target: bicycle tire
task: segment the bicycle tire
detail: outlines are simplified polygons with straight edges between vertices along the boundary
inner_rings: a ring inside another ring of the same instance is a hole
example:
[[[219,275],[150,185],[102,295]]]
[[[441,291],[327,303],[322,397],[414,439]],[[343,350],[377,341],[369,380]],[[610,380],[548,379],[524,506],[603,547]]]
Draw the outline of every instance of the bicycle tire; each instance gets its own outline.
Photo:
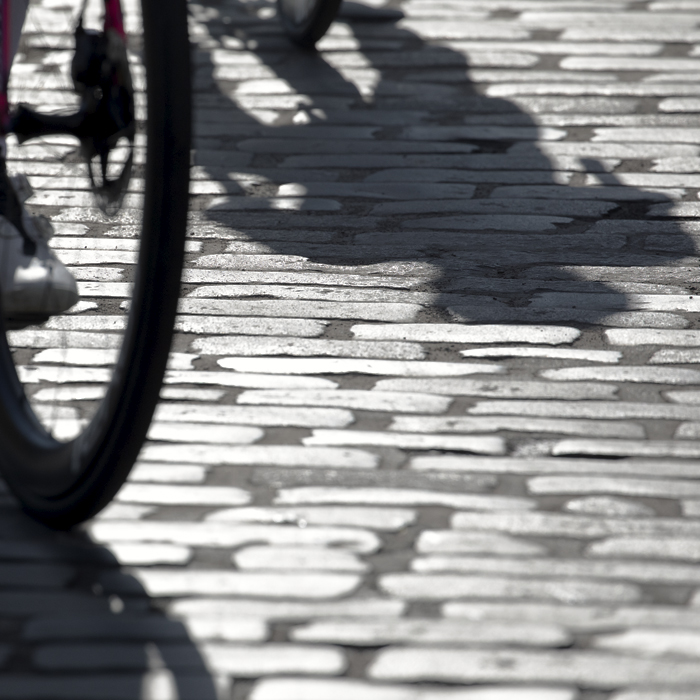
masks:
[[[184,256],[189,178],[191,117],[190,63],[185,0],[142,0],[143,50],[147,89],[147,149],[140,245],[133,294],[118,361],[104,397],[91,421],[76,438],[64,443],[51,436],[34,413],[17,373],[2,320],[0,331],[0,472],[28,515],[55,528],[67,528],[90,517],[107,505],[128,476],[144,441],[157,403],[171,344]]]
[[[306,49],[312,49],[327,31],[337,14],[341,4],[342,0],[277,0],[277,9],[284,31],[293,42]]]

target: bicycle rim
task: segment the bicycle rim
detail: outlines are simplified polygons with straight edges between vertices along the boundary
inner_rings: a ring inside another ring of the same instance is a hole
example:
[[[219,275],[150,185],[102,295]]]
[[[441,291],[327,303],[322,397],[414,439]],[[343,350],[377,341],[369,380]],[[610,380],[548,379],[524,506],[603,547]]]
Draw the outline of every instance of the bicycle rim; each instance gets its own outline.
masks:
[[[101,311],[99,302],[88,301],[84,307],[89,316],[104,318],[94,323],[99,335],[106,337],[104,313],[121,306],[119,343],[102,341],[103,349],[113,351],[115,363],[100,367],[105,384],[91,395],[105,394],[101,399],[63,404],[60,399],[43,405],[38,397],[59,396],[77,372],[70,360],[62,365],[67,381],[58,380],[60,367],[52,363],[42,375],[42,357],[57,360],[56,353],[70,355],[70,332],[67,347],[22,347],[17,340],[24,331],[0,331],[0,472],[27,512],[54,527],[68,527],[93,515],[109,502],[129,473],[147,433],[157,401],[168,357],[179,293],[187,212],[190,129],[190,73],[185,0],[141,0],[142,41],[136,38],[145,65],[145,161],[142,165],[143,197],[137,228],[138,254],[127,275],[134,278],[129,300],[108,300]],[[57,317],[71,321],[57,323],[69,329],[79,314]],[[82,285],[81,299],[90,294],[88,285]],[[66,421],[73,426],[66,433]]]

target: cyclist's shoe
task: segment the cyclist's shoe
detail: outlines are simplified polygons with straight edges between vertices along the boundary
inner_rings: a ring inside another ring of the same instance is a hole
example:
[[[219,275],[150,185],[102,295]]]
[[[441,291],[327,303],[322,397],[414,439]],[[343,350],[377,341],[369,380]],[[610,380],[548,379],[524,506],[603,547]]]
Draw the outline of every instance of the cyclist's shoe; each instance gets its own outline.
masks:
[[[57,258],[47,244],[54,231],[50,223],[44,216],[31,216],[22,205],[32,193],[26,175],[7,176],[4,163],[0,163],[0,292],[1,312],[9,328],[17,328],[46,321],[49,316],[66,311],[78,301],[78,295],[76,281],[68,270]]]

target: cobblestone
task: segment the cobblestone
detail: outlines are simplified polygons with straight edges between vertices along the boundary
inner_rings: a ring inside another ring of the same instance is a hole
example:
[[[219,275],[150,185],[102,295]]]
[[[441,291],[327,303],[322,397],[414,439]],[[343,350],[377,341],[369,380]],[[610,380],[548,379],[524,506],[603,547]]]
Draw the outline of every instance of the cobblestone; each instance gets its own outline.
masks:
[[[435,471],[439,473],[462,472],[513,474],[565,474],[578,473],[582,474],[629,475],[638,475],[657,476],[662,468],[664,475],[695,478],[700,472],[699,468],[691,462],[675,461],[653,459],[625,460],[618,459],[550,458],[495,458],[446,455],[444,456],[416,456],[411,461],[411,468],[428,474]]]
[[[192,342],[192,349],[205,355],[221,355],[226,354],[255,356],[288,355],[300,357],[321,356],[356,358],[371,358],[395,360],[406,360],[423,359],[424,353],[420,345],[413,343],[370,343],[361,341],[294,338],[281,342],[275,339],[268,339],[255,336],[219,336],[207,338],[198,338]]]
[[[399,620],[391,618],[387,620],[378,620],[369,625],[360,621],[331,620],[317,621],[296,629],[293,635],[294,639],[303,642],[322,642],[360,646],[377,646],[396,643],[416,642],[420,644],[497,645],[505,643],[527,646],[557,646],[569,644],[569,636],[561,629],[554,626],[525,624],[521,627],[497,624],[466,623],[462,621],[421,619]]]
[[[293,507],[257,507],[224,509],[207,515],[207,521],[297,523],[328,525],[355,526],[388,531],[399,531],[414,522],[416,518],[416,512],[410,509],[400,508],[357,506],[342,507],[306,506],[297,506]]]
[[[337,469],[365,469],[377,467],[379,463],[378,456],[362,450],[341,448],[268,445],[227,445],[214,447],[210,444],[173,445],[153,444],[146,446],[142,452],[143,458],[161,462],[169,468],[171,463],[185,459],[204,464],[240,466],[249,465],[275,465],[289,467],[325,467]]]
[[[693,537],[699,524],[691,520],[669,518],[657,518],[653,519],[635,518],[620,519],[614,518],[598,518],[590,516],[575,516],[541,513],[516,513],[482,514],[458,513],[453,516],[452,523],[456,529],[496,530],[504,533],[537,536],[557,536],[584,539],[619,535],[665,537],[670,536]]]
[[[380,588],[390,595],[411,600],[441,601],[457,598],[504,598],[565,601],[569,603],[580,604],[589,602],[604,601],[611,604],[637,601],[641,599],[641,593],[637,586],[629,584],[611,584],[580,580],[576,581],[554,580],[547,577],[534,577],[520,578],[512,576],[504,576],[460,575],[448,573],[442,574],[392,574],[383,576],[379,582]]]
[[[243,678],[250,677],[254,678],[266,675],[275,675],[293,672],[302,675],[338,675],[346,669],[347,663],[341,650],[336,647],[326,647],[307,645],[269,643],[263,646],[239,646],[219,644],[204,644],[202,652],[209,667],[220,673],[224,673]]]
[[[401,416],[395,417],[390,427],[391,430],[410,432],[483,432],[503,430],[525,432],[585,435],[594,435],[600,437],[644,437],[644,431],[641,426],[624,422],[584,421],[530,418],[510,418],[440,417],[424,416],[416,417]]]
[[[528,397],[534,399],[544,398],[553,399],[567,398],[573,401],[582,399],[613,398],[617,390],[613,385],[601,383],[571,382],[567,384],[560,384],[544,382],[494,379],[485,381],[456,379],[451,380],[413,378],[409,379],[387,379],[377,382],[374,388],[378,391],[404,391],[408,392],[419,391],[438,394],[448,394],[465,396]]]
[[[271,574],[245,571],[178,571],[172,570],[142,569],[134,572],[135,577],[142,583],[147,593],[154,596],[165,596],[200,595],[214,594],[223,590],[232,595],[252,595],[275,598],[334,598],[349,594],[358,587],[361,579],[358,575],[320,572],[309,574],[288,571],[283,577],[276,573]]]
[[[445,604],[443,610],[445,616],[481,620],[496,620],[511,619],[512,614],[517,614],[519,619],[537,622],[550,622],[560,624],[573,631],[590,634],[617,630],[621,627],[638,627],[645,624],[655,628],[682,628],[694,623],[688,616],[696,613],[674,606],[620,606],[616,607],[588,605],[575,606],[557,603],[453,601]]]
[[[394,648],[380,652],[369,671],[370,677],[383,680],[406,681],[417,679],[458,683],[518,682],[525,683],[540,679],[552,683],[572,683],[600,689],[622,684],[638,683],[657,684],[661,682],[682,687],[697,684],[697,667],[694,662],[685,660],[660,660],[638,659],[590,651],[577,651],[552,653],[517,652],[513,651],[496,654],[473,650],[436,650],[421,648]]]
[[[575,691],[564,689],[523,687],[519,688],[511,686],[507,688],[487,687],[454,689],[404,685],[373,684],[353,679],[339,679],[335,680],[313,679],[280,678],[262,680],[252,689],[251,700],[321,700],[331,694],[339,700],[352,700],[360,695],[368,700],[573,700]],[[650,697],[639,700],[658,700]]]
[[[370,569],[369,565],[361,561],[351,553],[340,550],[333,550],[325,548],[297,547],[250,547],[233,554],[233,561],[240,570],[293,570],[365,572]]]
[[[635,495],[643,495],[662,498],[678,498],[683,496],[690,497],[700,495],[700,488],[696,489],[697,485],[692,482],[648,479],[633,479],[598,477],[590,476],[584,477],[547,476],[530,479],[528,483],[528,490],[533,494],[556,493],[574,493],[578,494],[597,493],[617,494],[630,496]]]
[[[582,513],[599,514],[611,517],[620,516],[620,517],[629,516],[655,516],[655,510],[643,504],[611,496],[593,496],[573,499],[567,502],[564,507],[565,510],[576,513]]]
[[[118,500],[126,502],[166,504],[213,505],[242,505],[248,503],[251,499],[251,494],[238,488],[232,487],[206,486],[189,486],[153,484],[137,484],[131,483],[123,486],[118,495]]]
[[[451,530],[424,530],[416,542],[416,551],[420,553],[492,553],[516,555],[532,555],[543,554],[547,551],[544,546],[492,533],[468,533]]]
[[[354,618],[400,616],[406,607],[404,601],[375,597],[359,596],[354,599],[333,601],[315,601],[291,600],[281,601],[250,598],[188,598],[175,601],[170,607],[172,613],[177,616],[207,616],[228,616],[279,621],[293,621],[332,617]]]
[[[541,576],[548,574],[556,578],[602,578],[632,580],[642,583],[651,581],[682,582],[693,584],[698,576],[697,567],[678,564],[655,564],[647,562],[585,561],[558,559],[555,563],[548,559],[526,558],[508,559],[504,556],[497,560],[464,556],[430,556],[415,559],[412,563],[412,569],[418,573],[431,574],[441,572],[458,573],[472,573],[476,576],[507,573],[516,576]]]
[[[443,450],[447,451],[497,455],[506,453],[506,445],[501,437],[479,436],[430,435],[410,433],[390,433],[375,431],[362,431],[358,430],[350,431],[314,430],[312,436],[303,439],[304,445],[357,445],[393,447],[416,450]]]
[[[437,396],[429,394],[393,392],[339,390],[323,392],[268,390],[270,391],[248,391],[241,394],[237,400],[239,404],[265,405],[333,406],[357,410],[386,411],[405,413],[445,413],[452,401],[449,397]]]
[[[221,367],[234,370],[238,373],[247,372],[253,373],[262,372],[279,375],[282,381],[290,379],[283,375],[313,374],[351,374],[355,373],[374,375],[417,376],[462,376],[470,374],[498,374],[506,371],[502,366],[483,363],[429,362],[413,361],[407,362],[387,360],[368,360],[337,358],[278,358],[274,357],[252,358],[227,357],[217,361]],[[276,378],[270,381],[280,381]]]
[[[692,561],[700,560],[700,551],[695,540],[666,537],[657,539],[628,537],[618,538],[613,537],[593,544],[588,547],[587,551],[591,556],[612,557],[639,557],[653,559],[668,559]]]
[[[380,540],[375,534],[363,529],[335,527],[311,527],[301,528],[292,526],[256,524],[234,525],[216,522],[196,523],[145,521],[134,523],[127,521],[104,521],[91,524],[90,533],[99,541],[136,542],[163,542],[183,545],[230,548],[250,544],[265,542],[275,545],[309,546],[330,545],[344,546],[353,551],[368,553],[376,551],[380,546]]]
[[[416,489],[388,489],[374,488],[340,489],[317,487],[291,489],[280,489],[276,502],[286,504],[309,503],[344,503],[412,505],[442,505],[447,507],[492,510],[529,509],[535,504],[528,499],[475,494],[458,494],[433,491],[423,491]]]
[[[411,325],[405,324],[395,324],[391,326],[367,325],[357,325],[352,328],[355,337],[362,339],[384,340],[388,339],[427,342],[497,343],[507,342],[536,343],[555,345],[574,342],[581,333],[573,328],[560,327],[504,326],[469,326],[430,324]]]
[[[637,441],[615,440],[600,440],[596,441],[584,439],[568,439],[557,443],[552,449],[552,455],[574,455],[615,456],[670,457],[691,458],[700,455],[700,446],[691,441],[673,441],[667,440],[647,441],[641,444]]]

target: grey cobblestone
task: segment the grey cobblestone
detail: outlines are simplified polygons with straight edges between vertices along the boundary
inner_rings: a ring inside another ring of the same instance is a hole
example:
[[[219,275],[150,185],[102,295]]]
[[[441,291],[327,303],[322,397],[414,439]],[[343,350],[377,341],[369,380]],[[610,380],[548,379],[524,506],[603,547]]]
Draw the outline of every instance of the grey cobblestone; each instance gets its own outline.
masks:
[[[372,568],[367,564],[361,561],[352,553],[339,550],[331,550],[324,548],[300,547],[248,547],[234,554],[232,560],[237,567],[242,570],[272,570],[276,571],[291,570],[330,571],[364,573]]]
[[[535,622],[551,622],[562,625],[573,631],[591,634],[617,630],[621,627],[638,627],[645,624],[655,628],[682,628],[694,622],[688,615],[695,616],[696,612],[674,606],[620,606],[613,608],[609,606],[573,605],[555,603],[505,602],[469,602],[455,601],[444,604],[443,611],[446,617],[456,617],[468,619],[498,620],[511,619],[512,614],[517,614],[519,619]]]
[[[175,616],[201,616],[242,617],[275,621],[295,621],[329,617],[358,618],[371,617],[400,616],[406,608],[404,601],[375,597],[359,596],[354,599],[325,602],[294,600],[281,601],[250,598],[200,598],[192,597],[175,601],[169,608]]]
[[[356,506],[345,507],[303,506],[295,507],[264,507],[234,508],[217,511],[207,516],[207,521],[293,523],[329,525],[354,526],[387,531],[399,531],[416,521],[416,512],[410,509],[400,508]]]
[[[350,700],[360,695],[368,700],[574,700],[575,690],[551,688],[516,687],[498,688],[494,686],[489,687],[450,689],[442,687],[378,684],[374,684],[352,679],[339,679],[335,680],[317,679],[280,678],[260,680],[252,690],[251,700],[321,700],[331,694],[339,700]],[[656,698],[641,698],[638,700],[659,700]],[[687,700],[687,698],[679,696],[679,700]]]
[[[658,691],[653,690],[649,691],[645,690],[633,690],[618,693],[613,696],[613,700],[663,700],[690,700],[694,691],[688,691],[668,692],[664,690]]]
[[[311,389],[331,389],[337,387],[337,383],[332,381],[316,377],[305,377],[293,376],[274,377],[268,374],[258,374],[252,373],[244,374],[218,371],[176,370],[170,370],[165,373],[164,384],[187,384],[210,385],[246,388]],[[225,360],[220,360],[219,364],[225,368]],[[162,391],[167,392],[168,388]]]
[[[308,427],[319,425],[330,427],[343,427],[353,422],[352,413],[343,409],[321,409],[307,408],[303,409],[269,408],[217,405],[196,405],[172,403],[162,403],[156,414],[156,419],[185,423],[194,422],[224,424],[249,424],[261,426],[285,426]]]
[[[490,645],[508,643],[525,646],[557,646],[569,644],[570,639],[560,627],[528,624],[521,627],[497,624],[466,623],[462,621],[420,619],[404,620],[390,619],[378,620],[369,626],[361,621],[331,620],[317,621],[296,629],[293,635],[294,639],[303,642],[321,642],[347,644],[354,646],[376,646],[396,643],[417,642],[422,644]]]
[[[506,446],[503,438],[495,436],[482,436],[432,435],[409,433],[370,431],[362,431],[358,430],[350,431],[314,430],[312,436],[303,439],[304,445],[345,445],[382,446],[418,450],[440,450],[494,455],[505,454]]]
[[[461,396],[527,397],[534,399],[568,399],[572,401],[584,399],[613,398],[616,393],[616,387],[610,384],[586,382],[552,383],[545,382],[493,379],[484,381],[457,379],[412,379],[387,379],[377,382],[374,389],[378,391],[403,391],[408,392],[419,391],[438,394],[449,394]]]
[[[213,446],[210,442],[200,444],[176,445],[148,444],[142,452],[144,458],[154,460],[169,468],[172,463],[187,459],[201,464],[242,466],[271,465],[300,468],[326,467],[336,469],[369,469],[377,467],[380,461],[377,455],[362,450],[345,448],[268,445],[221,445]]]
[[[315,339],[293,338],[282,341],[251,336],[217,336],[219,337],[201,338],[192,341],[192,349],[205,355],[221,355],[225,354],[254,356],[287,355],[302,357],[315,356],[357,358],[371,358],[395,360],[419,360],[424,358],[425,354],[421,346],[415,343],[372,343],[360,341],[327,339]]]
[[[697,567],[690,565],[664,563],[656,564],[643,561],[619,562],[608,559],[604,561],[584,561],[559,559],[554,562],[550,559],[525,558],[509,559],[502,557],[496,560],[479,557],[434,555],[426,557],[417,558],[411,563],[414,572],[423,574],[450,573],[470,573],[476,576],[500,574],[511,574],[515,576],[543,576],[548,574],[555,578],[577,578],[634,580],[639,583],[659,581],[694,584],[698,576]]]
[[[649,480],[599,477],[588,476],[584,477],[548,476],[530,479],[528,483],[528,490],[532,493],[538,494],[551,493],[574,493],[578,494],[597,493],[617,494],[629,496],[638,495],[644,495],[652,497],[667,498],[692,497],[700,494],[700,488],[694,482],[647,479]]]
[[[208,486],[188,486],[157,484],[140,484],[133,483],[123,486],[117,497],[119,501],[141,503],[207,505],[240,505],[247,504],[251,499],[251,494],[235,487]]]
[[[528,416],[615,419],[629,419],[694,420],[700,416],[700,411],[696,412],[693,406],[673,405],[658,403],[615,402],[591,401],[578,403],[565,401],[536,401],[513,400],[509,401],[481,401],[467,411],[471,414],[478,415],[493,414],[530,415]],[[644,450],[644,445],[640,444],[640,449]]]
[[[95,522],[90,528],[91,533],[98,541],[137,542],[162,542],[193,546],[230,548],[255,543],[285,544],[306,546],[331,545],[341,545],[355,551],[367,553],[376,551],[382,542],[375,534],[365,530],[339,527],[303,527],[256,524],[234,525],[218,522],[194,523],[146,521],[135,523],[127,521]]]
[[[378,488],[338,489],[318,487],[308,487],[292,489],[280,489],[276,501],[285,504],[310,503],[345,503],[413,505],[439,505],[456,508],[467,508],[477,510],[518,510],[531,508],[535,503],[527,499],[503,496],[468,494],[459,494],[424,491],[416,489],[384,489]]]
[[[154,596],[211,595],[223,590],[232,595],[253,595],[274,598],[336,598],[350,593],[359,586],[362,578],[354,574],[318,572],[310,574],[287,572],[284,577],[276,573],[264,573],[245,571],[209,571],[205,570],[185,571],[147,569],[134,572],[135,577],[141,582],[148,593]]]
[[[694,662],[685,660],[661,660],[639,659],[590,651],[569,651],[542,653],[509,651],[496,654],[473,650],[435,650],[416,647],[403,649],[395,648],[381,651],[369,671],[370,677],[384,680],[405,681],[421,679],[462,683],[514,682],[526,683],[538,680],[553,683],[571,683],[601,689],[632,683],[664,683],[683,687],[697,683],[697,667]]]
[[[238,372],[261,372],[283,376],[279,378],[275,377],[272,381],[289,380],[285,375],[310,374],[351,374],[355,373],[373,375],[418,376],[462,376],[470,374],[500,374],[506,372],[503,366],[483,363],[402,361],[388,360],[364,360],[352,358],[278,358],[274,357],[244,358],[227,357],[217,361],[220,366]]]
[[[333,406],[358,410],[389,411],[404,413],[444,413],[452,402],[451,398],[429,394],[395,392],[338,390],[324,392],[267,390],[269,391],[247,391],[238,396],[238,403],[253,405],[290,405],[313,406]]]
[[[580,538],[585,539],[612,536],[639,536],[666,537],[670,536],[689,537],[695,536],[696,529],[700,524],[693,521],[673,518],[657,518],[653,519],[635,518],[620,519],[616,518],[598,518],[591,516],[579,516],[539,513],[512,513],[486,514],[456,513],[452,519],[453,527],[463,530],[473,529],[486,531],[493,530],[506,533],[523,535]]]
[[[492,533],[478,533],[474,534],[451,530],[424,530],[416,542],[416,551],[420,553],[485,553],[520,555],[532,555],[543,554],[547,551],[544,546]]]
[[[643,475],[656,477],[662,469],[665,476],[673,476],[695,478],[700,474],[700,467],[691,462],[675,461],[654,459],[648,460],[643,459],[627,460],[616,459],[554,458],[498,458],[446,455],[442,456],[416,456],[411,461],[411,468],[422,473],[449,473],[454,472],[512,474],[570,474]]]
[[[610,557],[638,557],[658,559],[668,559],[694,561],[700,560],[700,551],[695,541],[691,539],[661,538],[611,538],[592,544],[586,550],[591,556]]]
[[[336,675],[341,673],[348,667],[343,652],[336,647],[327,647],[307,645],[269,643],[263,646],[239,646],[219,644],[205,644],[201,651],[208,666],[217,672],[245,678],[288,673],[293,672],[302,675]]]
[[[577,604],[600,601],[611,604],[636,602],[641,599],[641,593],[637,586],[629,584],[611,584],[582,580],[572,581],[552,579],[548,577],[535,577],[519,578],[514,576],[462,575],[451,573],[429,574],[387,574],[379,580],[380,589],[391,595],[410,600],[422,600],[435,601],[474,597],[478,598],[554,600]]]
[[[552,454],[556,456],[563,455],[619,456],[662,457],[692,458],[700,455],[700,445],[692,441],[650,440],[643,443],[636,441],[606,439],[596,441],[588,439],[569,439],[558,442],[552,449]]]
[[[497,343],[508,342],[520,342],[555,345],[574,342],[581,333],[576,329],[567,327],[497,326],[469,326],[433,324],[410,325],[406,324],[393,324],[392,326],[366,325],[353,326],[353,332],[356,337],[362,339],[384,340],[388,339],[427,342]]]
[[[598,514],[611,517],[623,516],[655,516],[655,510],[643,504],[611,496],[590,496],[588,497],[576,498],[569,501],[565,504],[564,509],[571,512],[580,513]]]
[[[526,432],[584,435],[594,435],[598,437],[644,437],[644,430],[642,426],[620,422],[560,420],[554,419],[491,417],[486,418],[466,417],[399,416],[394,419],[389,429],[407,432],[485,432],[503,430]]]

